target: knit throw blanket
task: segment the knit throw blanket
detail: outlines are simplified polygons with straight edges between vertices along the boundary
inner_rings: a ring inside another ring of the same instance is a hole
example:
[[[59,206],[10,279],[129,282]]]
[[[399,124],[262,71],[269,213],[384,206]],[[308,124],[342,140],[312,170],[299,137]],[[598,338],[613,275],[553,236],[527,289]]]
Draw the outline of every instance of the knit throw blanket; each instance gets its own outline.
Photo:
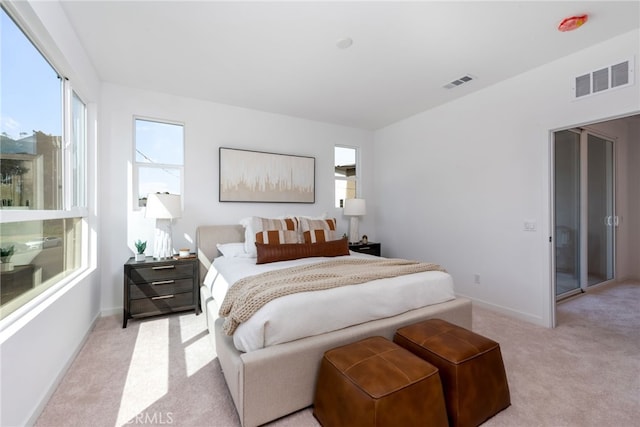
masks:
[[[271,271],[241,279],[232,285],[229,289],[219,311],[219,315],[226,318],[223,325],[224,332],[228,335],[232,335],[240,323],[247,320],[264,305],[279,297],[300,292],[315,291],[362,283],[374,280],[393,277],[427,271],[445,271],[442,267],[436,264],[399,259],[388,259],[374,260],[362,258],[340,259]]]

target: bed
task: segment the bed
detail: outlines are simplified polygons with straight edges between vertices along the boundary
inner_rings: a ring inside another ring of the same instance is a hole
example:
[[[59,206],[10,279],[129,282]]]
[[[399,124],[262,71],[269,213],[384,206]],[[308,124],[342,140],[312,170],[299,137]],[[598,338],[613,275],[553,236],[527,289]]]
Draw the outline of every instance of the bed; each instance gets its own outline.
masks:
[[[438,317],[467,328],[471,329],[471,302],[463,297],[444,302],[414,309],[392,316],[366,322],[323,333],[244,352],[237,349],[232,336],[223,333],[224,319],[217,316],[222,301],[218,301],[208,286],[202,284],[200,291],[200,303],[224,376],[242,425],[248,427],[261,425],[309,406],[313,403],[317,371],[323,354],[326,350],[374,335],[391,338],[396,329],[423,319]],[[245,228],[241,225],[212,225],[197,227],[196,240],[200,271],[200,277],[203,282],[219,253],[217,244],[245,241]]]

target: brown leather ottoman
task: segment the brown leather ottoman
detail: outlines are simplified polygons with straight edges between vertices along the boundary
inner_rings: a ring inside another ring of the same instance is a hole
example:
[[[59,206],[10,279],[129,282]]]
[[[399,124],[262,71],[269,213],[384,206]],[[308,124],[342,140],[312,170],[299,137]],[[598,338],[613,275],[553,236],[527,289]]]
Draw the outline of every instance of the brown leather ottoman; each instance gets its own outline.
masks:
[[[347,426],[351,427],[364,426],[370,427],[375,426],[448,426],[448,422],[440,378],[435,367],[383,337],[373,337],[327,351],[321,362],[315,396],[313,414],[323,426]]]
[[[392,340],[437,367],[442,381],[450,426],[455,427],[477,426],[510,405],[510,395],[499,344],[487,338],[440,319],[431,319],[398,329]]]

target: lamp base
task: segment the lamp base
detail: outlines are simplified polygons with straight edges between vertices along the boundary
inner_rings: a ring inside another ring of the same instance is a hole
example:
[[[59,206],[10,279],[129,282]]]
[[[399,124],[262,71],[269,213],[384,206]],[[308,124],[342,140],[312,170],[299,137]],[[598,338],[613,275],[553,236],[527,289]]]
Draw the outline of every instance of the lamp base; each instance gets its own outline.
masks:
[[[171,219],[156,219],[156,225],[154,243],[153,257],[157,259],[164,258],[170,258],[173,254],[171,232]]]
[[[352,216],[351,218],[350,216],[349,238],[349,242],[352,243],[356,243],[360,241],[359,234],[358,225],[359,227],[359,218],[356,216]]]

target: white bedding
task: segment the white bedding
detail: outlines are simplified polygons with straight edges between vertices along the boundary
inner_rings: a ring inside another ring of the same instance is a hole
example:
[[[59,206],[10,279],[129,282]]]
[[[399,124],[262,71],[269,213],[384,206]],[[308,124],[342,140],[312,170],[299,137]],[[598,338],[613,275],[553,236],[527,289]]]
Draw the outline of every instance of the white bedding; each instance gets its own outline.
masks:
[[[377,319],[393,316],[416,308],[439,303],[454,299],[453,280],[449,274],[437,270],[372,281],[368,283],[341,287],[319,291],[299,293],[282,297],[268,303],[255,313],[250,319],[239,326],[233,336],[234,344],[238,350],[248,352],[265,347],[335,330]],[[211,291],[213,297],[220,306],[229,287],[239,279],[271,270],[324,261],[329,258],[310,258],[257,265],[254,258],[237,258],[217,257],[203,282]],[[353,252],[351,256],[369,257],[370,256]]]

